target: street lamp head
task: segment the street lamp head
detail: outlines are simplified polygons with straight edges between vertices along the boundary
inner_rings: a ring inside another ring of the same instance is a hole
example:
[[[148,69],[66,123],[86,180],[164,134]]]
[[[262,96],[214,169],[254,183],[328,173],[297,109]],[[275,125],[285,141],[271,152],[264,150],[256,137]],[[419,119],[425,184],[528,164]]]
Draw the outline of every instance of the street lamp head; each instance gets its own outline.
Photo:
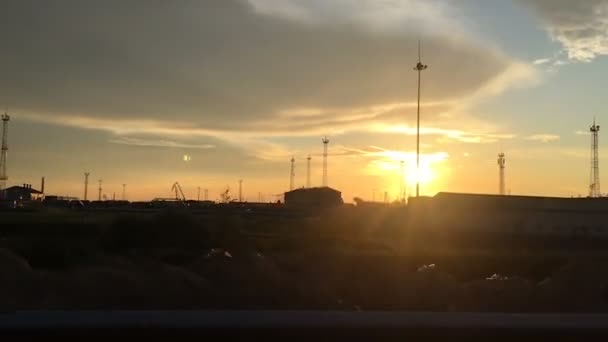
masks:
[[[420,71],[427,69],[428,66],[423,64],[420,62],[418,62],[416,66],[413,69],[413,70]]]

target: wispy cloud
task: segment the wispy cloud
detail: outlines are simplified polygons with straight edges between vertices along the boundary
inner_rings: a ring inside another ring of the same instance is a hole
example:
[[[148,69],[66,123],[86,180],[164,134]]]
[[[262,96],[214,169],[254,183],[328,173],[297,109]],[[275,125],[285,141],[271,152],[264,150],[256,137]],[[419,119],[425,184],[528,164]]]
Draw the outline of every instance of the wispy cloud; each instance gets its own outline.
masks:
[[[174,141],[170,140],[156,139],[145,139],[129,137],[118,137],[110,140],[111,144],[112,143],[127,145],[143,146],[158,147],[177,148],[198,149],[212,149],[216,146],[209,144],[191,144]]]
[[[511,139],[516,136],[512,134],[499,134],[491,133],[473,132],[451,129],[446,129],[434,127],[421,127],[420,132],[421,135],[435,135],[439,136],[439,142],[445,143],[453,141],[467,143],[492,143],[504,139]],[[416,135],[417,131],[416,127],[404,125],[387,125],[379,124],[374,127],[375,130],[379,132],[404,134],[409,135]]]
[[[545,143],[556,141],[560,139],[560,135],[548,134],[535,134],[530,136],[526,137],[527,140],[538,141]]]
[[[548,63],[553,59],[549,58],[541,58],[533,61],[533,64],[536,65],[540,65]]]
[[[315,25],[330,23],[354,23],[372,30],[403,30],[404,25],[416,25],[424,28],[424,32],[454,32],[463,33],[464,29],[456,17],[460,12],[448,2],[405,0],[380,1],[376,0],[360,0],[356,1],[346,0],[318,1],[283,0],[247,0],[258,13],[284,18],[306,24]]]
[[[507,68],[493,78],[482,87],[476,91],[476,96],[479,97],[496,96],[504,92],[505,90],[515,88],[523,88],[533,86],[539,84],[540,78],[536,70],[527,63],[521,62],[512,62]]]

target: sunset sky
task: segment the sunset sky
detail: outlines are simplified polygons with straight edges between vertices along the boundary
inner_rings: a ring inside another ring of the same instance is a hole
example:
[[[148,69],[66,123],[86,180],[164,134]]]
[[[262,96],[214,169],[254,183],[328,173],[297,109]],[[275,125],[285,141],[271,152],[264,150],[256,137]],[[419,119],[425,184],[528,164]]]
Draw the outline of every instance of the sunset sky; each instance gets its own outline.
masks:
[[[418,38],[422,40],[422,60],[430,66],[422,75],[421,143],[423,174],[422,195],[432,195],[439,191],[494,193],[498,192],[497,152],[504,151],[507,158],[506,183],[512,194],[567,196],[587,195],[589,179],[589,128],[595,116],[599,125],[608,124],[607,101],[608,57],[608,0],[463,0],[459,1],[419,0],[103,0],[1,0],[0,33],[0,106],[11,113],[8,162],[9,184],[33,183],[38,189],[41,176],[47,177],[47,194],[82,196],[84,171],[91,172],[90,194],[96,195],[97,179],[103,179],[105,195],[120,194],[126,182],[128,199],[139,200],[171,196],[171,184],[178,180],[190,198],[196,198],[197,187],[208,188],[210,199],[216,199],[227,184],[235,195],[241,178],[246,200],[257,200],[260,192],[266,201],[289,188],[290,158],[296,158],[296,186],[306,185],[306,155],[312,154],[312,185],[321,185],[323,135],[330,137],[329,185],[341,191],[346,202],[357,196],[370,199],[375,188],[378,200],[386,190],[393,200],[399,191],[399,160],[404,160],[410,192],[415,179],[416,71]],[[600,134],[600,172],[608,187],[608,139]]]

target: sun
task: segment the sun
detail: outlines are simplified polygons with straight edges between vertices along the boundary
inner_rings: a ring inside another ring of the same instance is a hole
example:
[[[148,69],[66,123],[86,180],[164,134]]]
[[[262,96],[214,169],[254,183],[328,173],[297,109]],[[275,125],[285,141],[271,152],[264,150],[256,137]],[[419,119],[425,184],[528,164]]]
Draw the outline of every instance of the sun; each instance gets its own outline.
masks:
[[[437,179],[437,174],[433,167],[430,163],[421,163],[419,171],[417,169],[415,163],[406,168],[405,176],[404,174],[406,183],[411,186],[413,186],[418,182],[423,185],[427,185]]]
[[[440,179],[442,164],[448,157],[447,153],[441,152],[420,155],[420,165],[419,170],[416,165],[416,156],[415,152],[409,152],[384,150],[376,153],[375,158],[371,164],[375,174],[382,175],[386,178],[390,178],[391,186],[398,193],[403,185],[408,188],[403,190],[407,192],[414,189],[418,181],[423,188],[433,187]]]

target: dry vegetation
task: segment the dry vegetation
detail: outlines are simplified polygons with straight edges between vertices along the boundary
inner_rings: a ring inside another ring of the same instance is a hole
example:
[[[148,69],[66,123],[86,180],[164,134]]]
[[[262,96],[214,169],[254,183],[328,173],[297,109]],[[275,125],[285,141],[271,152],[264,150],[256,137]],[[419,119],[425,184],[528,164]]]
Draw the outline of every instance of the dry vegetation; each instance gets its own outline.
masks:
[[[402,214],[391,211],[372,213],[348,211],[326,213],[323,219],[262,218],[244,215],[197,215],[190,212],[169,211],[152,214],[36,213],[4,216],[0,230],[0,309],[192,309],[196,308],[390,310],[546,312],[551,311],[608,311],[608,274],[603,270],[608,263],[601,252],[580,257],[580,252],[545,253],[488,249],[459,249],[453,238],[434,246],[434,251],[411,248],[417,244],[404,226]],[[436,267],[419,267],[434,262]]]

